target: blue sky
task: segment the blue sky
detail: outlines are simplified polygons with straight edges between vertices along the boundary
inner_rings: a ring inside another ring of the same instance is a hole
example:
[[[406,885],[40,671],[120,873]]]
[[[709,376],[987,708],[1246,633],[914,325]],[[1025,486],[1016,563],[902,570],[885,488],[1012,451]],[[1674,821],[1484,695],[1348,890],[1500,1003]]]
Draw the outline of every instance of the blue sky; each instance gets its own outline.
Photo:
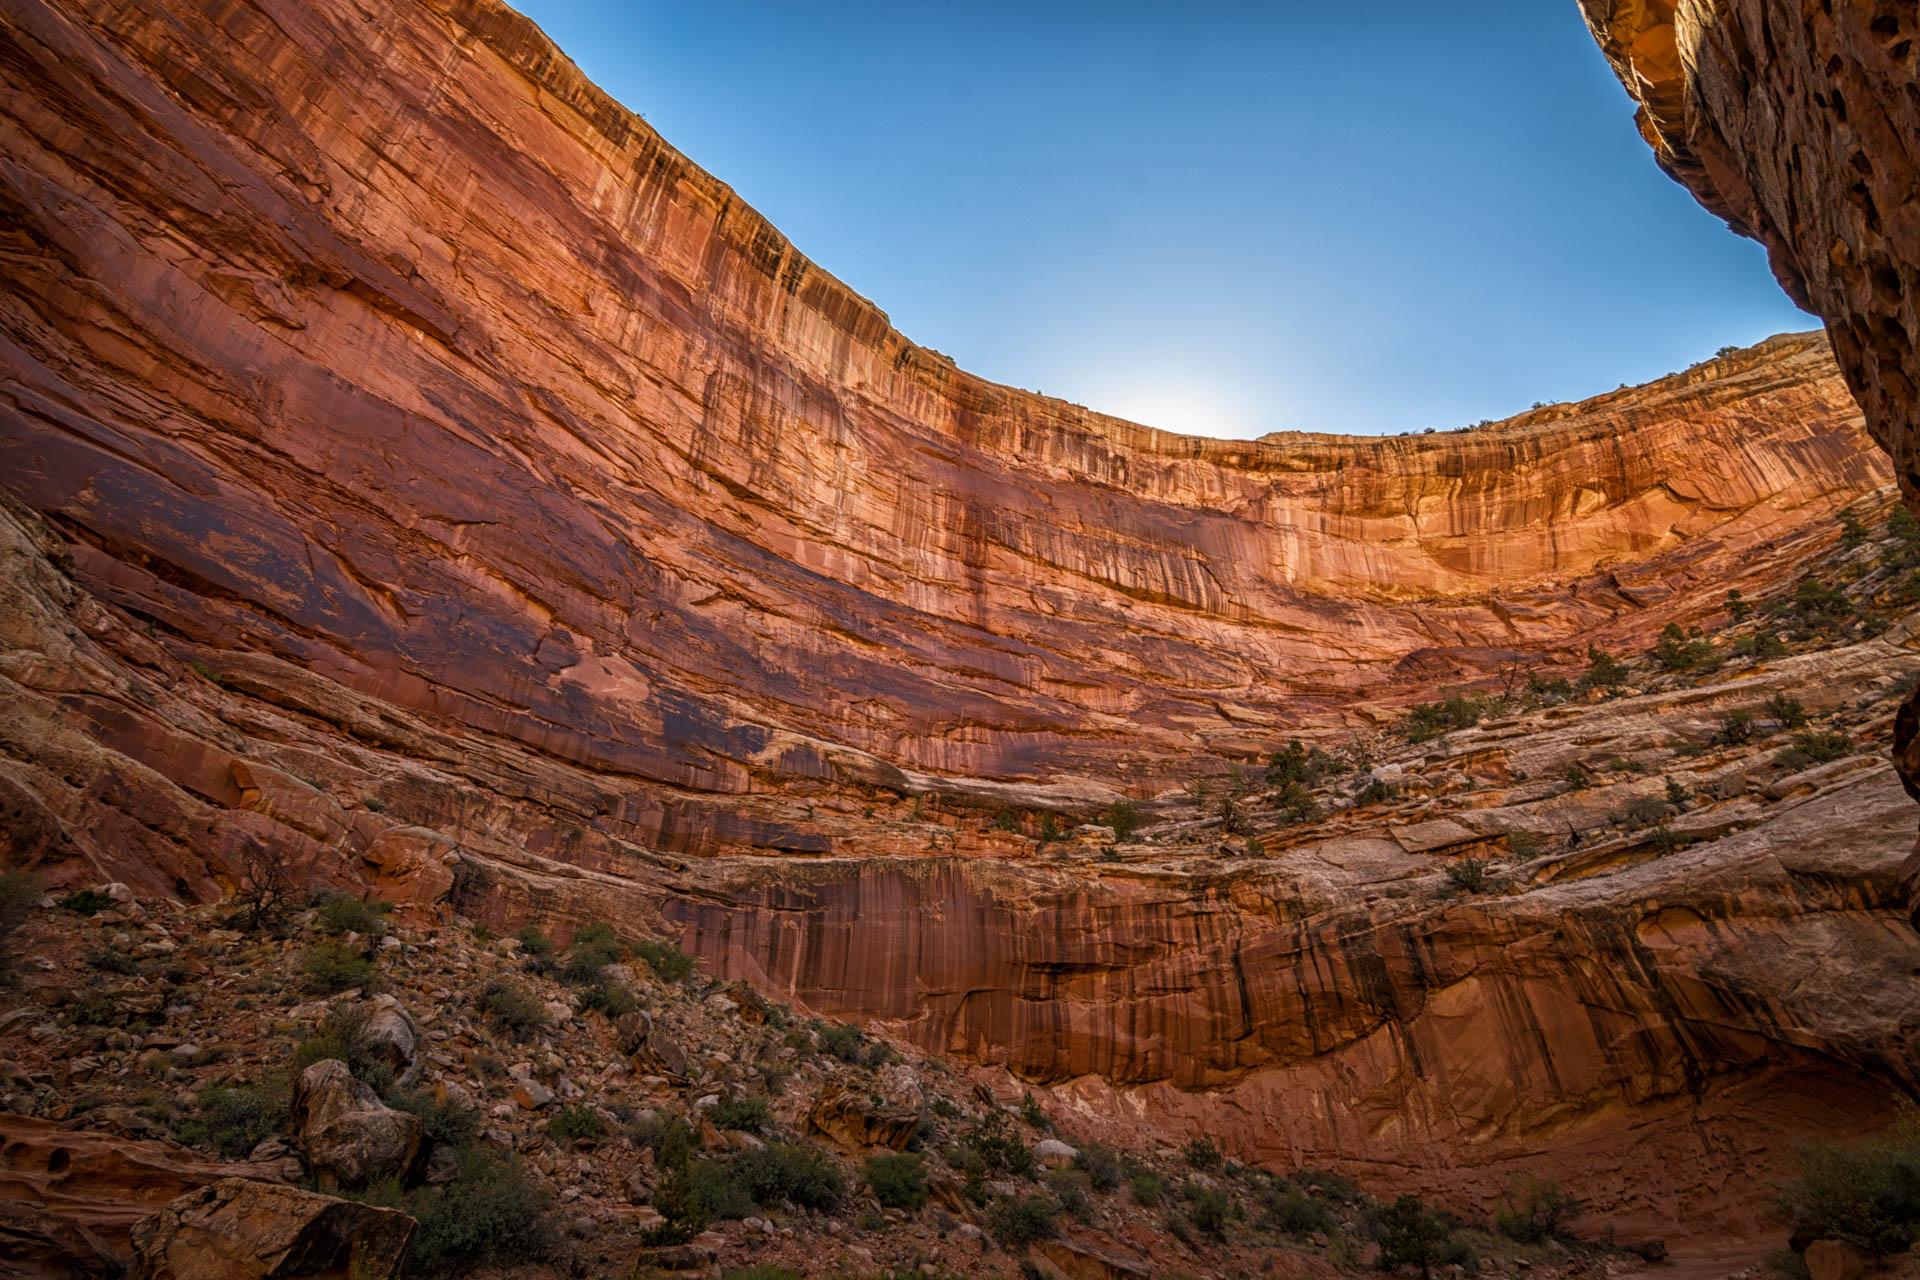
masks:
[[[1262,4],[747,3],[743,0],[520,0],[584,71],[764,213],[811,258],[886,309],[900,330],[982,375],[1172,429],[1241,437],[1286,428],[1370,432],[1455,426],[1662,375],[1732,344],[1815,325],[1777,289],[1758,246],[1734,236],[1659,171],[1634,130],[1629,103],[1582,26],[1574,0],[1380,0],[1365,7],[1275,0]]]

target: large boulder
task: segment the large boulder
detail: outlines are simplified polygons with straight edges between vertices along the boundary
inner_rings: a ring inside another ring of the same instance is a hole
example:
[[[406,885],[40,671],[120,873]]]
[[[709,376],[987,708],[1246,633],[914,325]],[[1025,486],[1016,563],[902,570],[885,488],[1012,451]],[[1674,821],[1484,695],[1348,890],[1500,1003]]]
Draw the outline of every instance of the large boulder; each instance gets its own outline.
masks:
[[[358,1047],[366,1055],[388,1067],[401,1083],[411,1083],[419,1074],[418,1055],[422,1037],[417,1021],[392,995],[381,994],[367,1002],[367,1016],[358,1034]]]
[[[903,1105],[898,1101],[878,1100],[871,1094],[831,1088],[821,1094],[808,1116],[808,1128],[849,1152],[858,1152],[878,1147],[898,1151],[906,1148],[918,1127],[922,1112],[918,1106]]]
[[[296,1277],[351,1277],[355,1280],[393,1280],[398,1276],[416,1224],[409,1216],[295,1188],[228,1177],[181,1196],[133,1227],[133,1258],[128,1280],[268,1280]]]
[[[362,1185],[376,1179],[404,1175],[419,1157],[424,1131],[419,1117],[387,1107],[367,1085],[354,1077],[342,1061],[327,1058],[308,1067],[296,1084],[292,1111],[296,1144],[319,1185],[329,1189]]]

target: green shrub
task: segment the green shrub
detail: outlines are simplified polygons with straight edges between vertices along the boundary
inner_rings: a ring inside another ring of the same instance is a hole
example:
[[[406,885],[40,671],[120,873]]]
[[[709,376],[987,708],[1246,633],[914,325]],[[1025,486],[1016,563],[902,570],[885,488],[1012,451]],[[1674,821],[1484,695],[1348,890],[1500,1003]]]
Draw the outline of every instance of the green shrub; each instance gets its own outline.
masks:
[[[1110,1192],[1118,1188],[1123,1179],[1124,1170],[1119,1157],[1109,1148],[1097,1143],[1084,1143],[1079,1147],[1074,1160],[1075,1167],[1085,1173],[1091,1186],[1100,1192]]]
[[[1391,784],[1379,778],[1371,778],[1355,795],[1353,803],[1358,806],[1362,806],[1386,802],[1396,798],[1397,792]]]
[[[738,1219],[752,1213],[755,1203],[748,1191],[735,1177],[728,1161],[703,1157],[690,1160],[670,1173],[661,1183],[653,1198],[654,1205],[671,1223],[680,1224],[697,1233],[713,1221]]]
[[[1806,725],[1808,718],[1805,708],[1798,699],[1782,693],[1776,693],[1770,697],[1765,705],[1766,714],[1787,729],[1798,729]]]
[[[546,956],[553,952],[555,945],[552,940],[534,925],[529,924],[518,930],[514,936],[521,945],[522,954],[536,958]]]
[[[1509,1182],[1495,1216],[1495,1228],[1510,1239],[1523,1243],[1539,1243],[1560,1233],[1566,1221],[1579,1212],[1579,1202],[1556,1182],[1520,1174]]]
[[[1353,1203],[1361,1199],[1360,1189],[1352,1180],[1331,1171],[1308,1168],[1296,1172],[1291,1180],[1299,1185],[1317,1191],[1323,1196],[1339,1203]]]
[[[1380,1248],[1378,1266],[1389,1271],[1401,1266],[1416,1266],[1426,1275],[1437,1265],[1458,1265],[1471,1267],[1473,1260],[1471,1249],[1457,1238],[1453,1225],[1445,1216],[1430,1211],[1416,1196],[1402,1195],[1391,1205],[1380,1208],[1368,1216],[1367,1230]]]
[[[843,1062],[854,1064],[861,1062],[864,1054],[865,1043],[864,1034],[856,1024],[836,1024],[819,1030],[820,1049],[825,1053]]]
[[[454,1148],[464,1147],[474,1142],[479,1135],[481,1116],[476,1108],[454,1095],[395,1088],[388,1091],[385,1098],[388,1105],[416,1116],[422,1121],[425,1138],[434,1143]]]
[[[1798,1175],[1782,1188],[1781,1204],[1792,1221],[1792,1234],[1797,1242],[1826,1238],[1843,1240],[1878,1256],[1902,1254],[1920,1238],[1920,1111],[1908,1103],[1889,1132],[1854,1145],[1811,1143],[1800,1150]]]
[[[611,927],[603,923],[593,923],[577,931],[570,944],[560,973],[563,980],[579,985],[599,982],[605,967],[618,961],[622,954],[622,949]]]
[[[1597,689],[1607,691],[1616,691],[1628,684],[1629,672],[1625,665],[1609,654],[1595,646],[1590,645],[1588,650],[1589,666],[1578,682],[1578,688],[1584,691]]]
[[[1543,850],[1543,842],[1537,834],[1526,830],[1516,830],[1506,833],[1506,845],[1509,856],[1517,860],[1528,860],[1539,856]]]
[[[1024,1093],[1020,1105],[1020,1110],[1023,1121],[1031,1128],[1044,1132],[1051,1132],[1053,1128],[1052,1121],[1029,1090]]]
[[[1020,1249],[1051,1238],[1057,1234],[1056,1209],[1050,1201],[1040,1195],[1027,1195],[996,1201],[988,1213],[989,1228],[995,1239],[1007,1249]]]
[[[306,987],[309,991],[320,994],[333,994],[355,987],[363,987],[374,981],[376,970],[373,961],[366,955],[340,942],[327,940],[311,946],[302,954],[300,965]]]
[[[1556,677],[1544,677],[1536,674],[1529,677],[1527,689],[1528,694],[1537,699],[1551,703],[1563,702],[1573,695],[1573,686],[1567,679]]]
[[[1651,796],[1643,796],[1632,799],[1616,817],[1618,823],[1632,829],[1636,829],[1656,824],[1669,816],[1669,806],[1663,798]]]
[[[517,1038],[522,1038],[546,1026],[547,1015],[543,1004],[524,988],[508,980],[495,978],[482,990],[479,1001],[482,1010],[493,1017],[504,1029]]]
[[[600,1012],[611,1019],[617,1019],[640,1008],[640,1001],[633,991],[622,983],[602,980],[591,983],[580,994],[581,1009]]]
[[[1789,648],[1775,630],[1763,628],[1735,642],[1734,650],[1737,654],[1758,659],[1767,659],[1787,656]]]
[[[663,940],[643,939],[632,945],[633,953],[640,959],[663,981],[673,983],[684,982],[693,975],[695,964],[693,958],[676,946]]]
[[[1265,776],[1269,786],[1280,786],[1292,781],[1309,787],[1340,770],[1338,762],[1319,747],[1307,747],[1297,739],[1293,739],[1282,749],[1270,754]]]
[[[1142,825],[1138,806],[1133,800],[1123,799],[1108,806],[1101,816],[1101,823],[1111,828],[1115,833],[1116,838],[1123,841],[1130,839]]]
[[[1455,886],[1467,892],[1476,893],[1484,891],[1488,883],[1487,864],[1479,858],[1469,857],[1446,865],[1446,873],[1449,881]]]
[[[91,887],[69,893],[58,900],[57,906],[61,909],[77,915],[90,916],[111,907],[113,901],[104,893]]]
[[[1685,785],[1675,779],[1667,779],[1666,784],[1666,802],[1676,810],[1683,809],[1693,798],[1692,794]]]
[[[781,1143],[769,1143],[763,1147],[749,1149],[732,1156],[730,1163],[733,1176],[747,1191],[754,1203],[767,1206],[785,1200],[803,1208],[826,1212],[836,1208],[845,1194],[845,1184],[838,1167],[829,1157],[809,1146]]]
[[[1840,527],[1840,546],[1849,550],[1865,542],[1868,536],[1868,531],[1856,513],[1850,509],[1844,509],[1838,513],[1837,520]]]
[[[1570,791],[1584,790],[1592,785],[1592,774],[1587,768],[1577,762],[1567,766],[1563,775]]]
[[[1418,743],[1435,739],[1450,731],[1472,727],[1480,722],[1489,706],[1486,700],[1474,695],[1454,693],[1437,702],[1415,705],[1410,710],[1402,729],[1409,742]]]
[[[553,1251],[552,1205],[548,1196],[515,1161],[493,1156],[470,1146],[458,1152],[455,1178],[443,1188],[422,1187],[406,1192],[396,1180],[383,1183],[355,1197],[365,1202],[409,1213],[417,1222],[405,1265],[406,1274],[432,1276],[468,1275],[480,1265],[542,1260]]]
[[[928,1186],[922,1158],[911,1152],[875,1156],[867,1160],[863,1173],[864,1178],[883,1207],[917,1212],[928,1199]]]
[[[84,958],[87,965],[92,968],[121,975],[130,975],[138,972],[138,963],[130,953],[116,946],[106,946],[89,951]]]
[[[636,1144],[651,1148],[658,1166],[668,1170],[680,1168],[688,1163],[697,1145],[696,1134],[687,1120],[678,1114],[663,1111],[636,1122],[630,1135]]]
[[[340,1004],[329,1010],[316,1031],[299,1042],[294,1048],[293,1065],[296,1075],[318,1061],[336,1059],[345,1063],[354,1075],[378,1089],[391,1083],[391,1071],[386,1065],[370,1055],[364,1040],[364,1029],[369,1010],[358,1004]]]
[[[1752,741],[1757,734],[1756,718],[1751,711],[1737,710],[1723,715],[1713,741],[1719,745],[1740,745]]]
[[[1776,756],[1776,762],[1792,768],[1800,768],[1841,759],[1852,753],[1853,745],[1845,733],[1805,730],[1794,735],[1792,745]]]
[[[1721,664],[1720,655],[1712,643],[1696,635],[1691,637],[1676,623],[1669,623],[1663,630],[1659,640],[1652,651],[1652,656],[1666,670],[1679,672],[1708,670]]]
[[[1225,1230],[1232,1213],[1232,1202],[1226,1193],[1219,1189],[1203,1187],[1196,1182],[1188,1182],[1183,1193],[1187,1206],[1187,1216],[1192,1225],[1206,1235],[1216,1240],[1224,1238]]]
[[[1315,1233],[1333,1234],[1337,1224],[1333,1212],[1324,1202],[1304,1194],[1292,1185],[1282,1182],[1271,1187],[1262,1199],[1262,1216],[1270,1229],[1298,1237],[1310,1236]]]
[[[1218,1146],[1207,1136],[1198,1136],[1189,1140],[1183,1149],[1183,1155],[1188,1165],[1197,1170],[1206,1171],[1218,1169],[1222,1162],[1222,1156]]]
[[[1091,1222],[1093,1215],[1093,1206],[1090,1194],[1091,1184],[1086,1174],[1075,1168],[1048,1170],[1043,1180],[1051,1193],[1058,1208],[1080,1222]]]
[[[1136,1203],[1146,1207],[1156,1206],[1164,1200],[1166,1193],[1165,1180],[1157,1173],[1150,1170],[1141,1169],[1134,1172],[1128,1180],[1130,1195]]]
[[[336,936],[350,932],[365,935],[380,935],[386,932],[385,914],[391,911],[392,904],[385,902],[368,902],[342,895],[328,897],[320,906],[318,914],[320,927],[327,933]]]
[[[767,1100],[762,1097],[743,1097],[724,1100],[714,1107],[711,1118],[718,1129],[758,1133],[762,1133],[771,1126],[772,1118]]]
[[[1021,1138],[1009,1132],[1005,1118],[1000,1112],[992,1112],[965,1138],[957,1155],[960,1164],[971,1166],[983,1175],[1009,1174],[1022,1177],[1032,1177],[1036,1169],[1035,1159],[1031,1150]]]
[[[1742,622],[1750,615],[1752,606],[1746,601],[1742,592],[1738,589],[1731,589],[1726,593],[1725,606],[1729,619],[1736,624]]]
[[[196,1113],[175,1126],[176,1136],[185,1144],[211,1147],[222,1156],[233,1160],[245,1156],[254,1146],[280,1129],[289,1117],[290,1090],[285,1080],[276,1076],[261,1084],[247,1085],[211,1084],[200,1090],[196,1097]]]
[[[573,1104],[561,1108],[548,1123],[548,1136],[559,1145],[566,1146],[582,1140],[596,1141],[606,1134],[605,1123],[597,1109],[587,1104]]]

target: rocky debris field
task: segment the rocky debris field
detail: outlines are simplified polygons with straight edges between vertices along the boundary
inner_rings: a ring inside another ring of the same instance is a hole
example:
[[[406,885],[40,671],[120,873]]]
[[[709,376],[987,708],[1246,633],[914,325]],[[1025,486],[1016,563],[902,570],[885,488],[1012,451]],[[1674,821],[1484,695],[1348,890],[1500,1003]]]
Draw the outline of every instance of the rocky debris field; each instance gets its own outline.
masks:
[[[1031,1093],[845,1025],[807,1019],[740,986],[702,978],[673,947],[587,928],[560,946],[534,930],[499,938],[457,920],[411,920],[351,898],[268,906],[251,929],[251,901],[194,909],[106,885],[27,906],[10,940],[13,980],[0,1021],[0,1131],[7,1145],[0,1199],[36,1211],[0,1230],[0,1257],[105,1276],[130,1251],[142,1276],[307,1274],[270,1268],[301,1250],[355,1258],[356,1274],[383,1275],[411,1248],[407,1274],[625,1276],[670,1272],[740,1275],[1328,1275],[1403,1260],[1507,1276],[1613,1275],[1633,1257],[1556,1234],[1571,1210],[1554,1187],[1519,1187],[1506,1225],[1460,1222],[1411,1200],[1381,1204],[1343,1177],[1306,1169],[1280,1176],[1225,1160],[1212,1142],[1129,1148],[1088,1142]],[[221,1251],[234,1233],[252,1239],[250,1271]]]

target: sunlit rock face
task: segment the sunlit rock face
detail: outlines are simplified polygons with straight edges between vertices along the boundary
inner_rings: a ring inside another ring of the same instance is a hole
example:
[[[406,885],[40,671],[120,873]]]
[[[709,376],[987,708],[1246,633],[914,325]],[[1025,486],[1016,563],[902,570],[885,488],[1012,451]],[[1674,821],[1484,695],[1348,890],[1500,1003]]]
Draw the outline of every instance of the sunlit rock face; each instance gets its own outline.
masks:
[[[1319,1161],[1484,1201],[1511,1168],[1612,1160],[1595,1203],[1658,1208],[1666,1185],[1723,1186],[1747,1088],[1779,1140],[1871,1119],[1914,1023],[1894,984],[1912,935],[1888,935],[1888,850],[1878,831],[1844,842],[1860,865],[1813,877],[1753,848],[1669,883],[1677,863],[1482,906],[1395,898],[1429,853],[1379,833],[1255,874],[1187,862],[1128,873],[1044,860],[979,817],[979,805],[1097,805],[1222,770],[1298,730],[1382,722],[1397,705],[1507,665],[1644,645],[1666,622],[1707,619],[1731,586],[1757,595],[1833,540],[1835,512],[1891,483],[1823,339],[1791,335],[1636,388],[1462,433],[1359,440],[1288,432],[1245,443],[1182,438],[970,376],[918,345],[577,72],[531,24],[498,3],[12,2],[0,27],[0,488],[0,800],[10,855],[64,882],[107,879],[202,900],[230,890],[264,849],[312,883],[360,884],[406,905],[676,932],[713,966],[837,1014],[875,1018],[925,1045],[979,1057],[1174,1135],[1237,1124],[1247,1158]],[[1802,979],[1821,947],[1804,914],[1857,956],[1880,998],[1863,1003]],[[1883,817],[1885,775],[1797,836],[1831,836],[1844,812]],[[1847,670],[1862,698],[1899,655],[1878,649]],[[1839,1063],[1819,1089],[1797,1084],[1811,1062]]]

